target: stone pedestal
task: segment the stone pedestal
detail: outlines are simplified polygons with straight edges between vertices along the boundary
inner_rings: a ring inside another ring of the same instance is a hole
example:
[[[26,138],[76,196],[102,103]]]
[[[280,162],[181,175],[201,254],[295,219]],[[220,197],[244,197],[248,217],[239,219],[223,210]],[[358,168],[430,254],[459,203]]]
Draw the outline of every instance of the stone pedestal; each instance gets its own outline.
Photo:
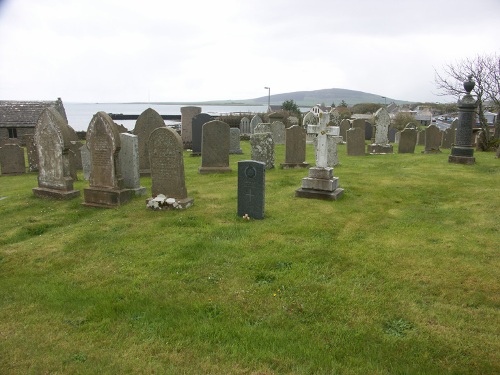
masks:
[[[315,167],[309,169],[309,173],[308,177],[302,179],[302,187],[296,190],[295,195],[297,197],[330,200],[338,200],[343,194],[344,189],[338,187],[339,183],[339,179],[337,177],[333,177],[333,168],[319,168]]]
[[[39,187],[37,188],[33,188],[32,190],[35,197],[41,198],[64,199],[72,199],[80,196],[80,190],[68,190],[70,191],[53,189],[47,188]]]
[[[132,197],[133,191],[129,189],[125,189],[119,190],[90,187],[84,189],[84,198],[85,202],[81,204],[90,207],[110,208],[117,207],[129,201]]]
[[[392,154],[393,152],[393,146],[390,144],[384,144],[386,145],[378,144],[369,144],[371,145],[367,145],[367,153],[370,154]]]

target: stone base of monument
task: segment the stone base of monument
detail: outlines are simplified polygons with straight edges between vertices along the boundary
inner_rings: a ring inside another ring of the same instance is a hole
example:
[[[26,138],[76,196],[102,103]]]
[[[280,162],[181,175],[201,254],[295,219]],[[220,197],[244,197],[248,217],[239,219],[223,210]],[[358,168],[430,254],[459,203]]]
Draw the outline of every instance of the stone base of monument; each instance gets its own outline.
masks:
[[[58,190],[54,189],[44,188],[37,187],[32,189],[34,195],[39,198],[65,199],[72,199],[80,196],[80,190]]]
[[[152,198],[146,199],[146,207],[155,210],[166,210],[181,209],[185,209],[191,207],[194,203],[194,199],[189,197],[184,199],[168,198],[164,194],[160,194],[157,196]]]
[[[393,146],[390,144],[383,145],[381,144],[369,144],[371,145],[367,145],[367,153],[370,154],[392,154],[393,152]]]
[[[89,187],[84,189],[84,202],[82,205],[90,207],[111,208],[119,206],[129,201],[132,197],[133,191],[129,189],[116,190],[112,189],[102,189]]]
[[[222,173],[228,173],[232,172],[232,169],[229,167],[199,167],[199,170],[198,170],[200,174],[210,174],[215,173],[213,174]]]
[[[475,157],[463,156],[459,156],[449,155],[448,160],[449,163],[463,164],[470,165],[475,164]]]
[[[286,169],[303,168],[309,168],[311,164],[304,162],[300,163],[281,163],[280,166],[282,169]]]
[[[333,168],[318,168],[314,167],[309,169],[309,176],[302,179],[302,187],[296,190],[295,195],[297,197],[328,200],[337,200],[343,195],[344,189],[338,187],[339,183],[339,179],[337,177],[333,177]]]

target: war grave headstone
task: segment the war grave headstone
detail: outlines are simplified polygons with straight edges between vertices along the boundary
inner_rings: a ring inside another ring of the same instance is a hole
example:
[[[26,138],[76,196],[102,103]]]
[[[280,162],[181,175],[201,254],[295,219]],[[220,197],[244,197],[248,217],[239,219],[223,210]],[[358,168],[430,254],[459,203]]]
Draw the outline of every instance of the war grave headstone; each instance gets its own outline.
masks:
[[[425,129],[423,129],[418,131],[417,132],[417,145],[425,145],[425,140],[426,134]]]
[[[301,126],[295,125],[290,127],[285,130],[285,162],[280,164],[283,169],[296,168],[307,168],[311,165],[305,162],[306,154],[306,132]]]
[[[347,138],[346,132],[351,128],[351,122],[347,119],[343,119],[340,124],[340,135],[343,139],[343,142],[346,142]]]
[[[116,125],[106,112],[98,112],[93,117],[89,125],[86,138],[88,147],[90,152],[90,161],[91,169],[89,181],[89,187],[84,189],[84,206],[95,207],[110,208],[118,206],[130,200],[133,193],[130,189],[125,189],[121,172],[121,165],[119,159],[119,153],[121,146],[120,136]]]
[[[326,128],[329,121],[329,113],[320,112],[319,117],[320,122],[318,131],[317,140],[316,166],[309,169],[308,177],[302,179],[302,184],[301,188],[297,189],[295,193],[296,197],[332,200],[338,200],[343,194],[343,189],[339,187],[339,178],[333,176],[333,168],[327,166],[328,160],[328,144]]]
[[[203,125],[208,122],[213,120],[213,117],[211,115],[204,113],[200,113],[192,118],[191,144],[191,156],[201,156],[202,144],[202,133]]]
[[[388,134],[390,123],[390,118],[386,108],[382,107],[376,112],[374,116],[375,120],[375,138],[374,143],[367,146],[367,153],[374,154],[382,154],[393,153],[393,146],[389,142],[388,138]]]
[[[478,103],[475,98],[471,95],[471,91],[474,89],[475,83],[472,79],[472,75],[471,74],[463,85],[466,93],[457,103],[458,109],[458,123],[456,128],[455,139],[448,160],[449,163],[453,163],[470,165],[475,164],[474,149],[472,144],[473,128],[475,121],[475,114]]]
[[[249,134],[251,133],[250,128],[250,119],[246,118],[248,117],[243,117],[240,121],[240,133],[243,134]]]
[[[240,145],[240,129],[238,128],[230,128],[230,146],[229,153],[232,154],[242,154],[243,152]]]
[[[275,145],[278,144],[284,144],[285,142],[285,125],[283,122],[279,121],[273,121],[275,122],[271,123],[270,128],[273,138]]]
[[[119,153],[119,158],[124,188],[132,190],[136,196],[141,196],[146,194],[146,188],[140,186],[139,158],[138,143],[138,136],[126,133],[119,133],[121,146]]]
[[[441,153],[440,149],[441,139],[442,135],[440,129],[435,125],[429,125],[425,130],[425,149],[421,152],[426,154],[435,153]]]
[[[28,171],[31,172],[37,172],[38,170],[38,153],[33,134],[29,134],[25,136],[25,141],[28,160]]]
[[[251,154],[251,159],[257,161],[263,162],[267,169],[271,169],[275,167],[275,161],[274,142],[272,136],[270,132],[263,133],[255,133],[250,136]]]
[[[238,209],[237,207],[238,216],[248,219],[264,219],[265,201],[265,173],[266,167],[265,163],[253,160],[238,161]]]
[[[449,149],[451,148],[455,138],[455,130],[451,128],[446,128],[442,133],[441,148],[445,149]]]
[[[230,131],[227,123],[217,120],[213,120],[204,124],[202,130],[202,153],[201,157],[202,164],[199,168],[199,174],[220,173],[225,173],[233,171],[229,166]]]
[[[188,197],[185,182],[183,155],[183,147],[182,138],[172,129],[166,127],[164,128],[158,128],[151,133],[148,145],[151,169],[152,188],[152,198],[147,200],[147,207],[158,210],[165,209],[184,209],[192,206],[194,202],[193,198]]]
[[[191,141],[192,143],[192,121],[195,116],[199,115],[202,111],[202,107],[192,106],[186,106],[180,108],[181,112],[181,135],[184,149],[192,148]]]
[[[2,176],[15,175],[22,174],[26,173],[24,149],[17,144],[13,144],[5,143],[0,149],[0,167]]]
[[[85,144],[80,147],[80,153],[82,161],[83,178],[87,181],[90,179],[90,172],[91,168],[90,163],[90,152],[86,144]]]
[[[139,172],[141,176],[149,176],[150,172],[149,153],[147,148],[149,136],[153,130],[159,127],[166,127],[165,123],[161,115],[152,108],[149,108],[141,113],[137,120],[132,134],[138,136],[139,168]]]
[[[254,132],[255,127],[259,124],[263,122],[263,121],[259,115],[254,115],[251,120],[250,123],[250,133],[253,134]]]
[[[416,144],[417,142],[417,130],[413,128],[408,128],[408,127],[401,131],[400,136],[398,148],[398,153],[414,153]]]
[[[40,114],[35,127],[34,142],[37,146],[38,160],[39,165],[38,170],[38,187],[32,189],[34,196],[41,198],[70,199],[80,196],[80,191],[73,188],[73,183],[74,179],[71,175],[70,157],[71,134],[65,119],[61,115],[54,107],[48,107]]]
[[[347,142],[346,149],[347,156],[365,156],[365,137],[364,130],[359,127],[354,127],[346,131],[346,138]]]

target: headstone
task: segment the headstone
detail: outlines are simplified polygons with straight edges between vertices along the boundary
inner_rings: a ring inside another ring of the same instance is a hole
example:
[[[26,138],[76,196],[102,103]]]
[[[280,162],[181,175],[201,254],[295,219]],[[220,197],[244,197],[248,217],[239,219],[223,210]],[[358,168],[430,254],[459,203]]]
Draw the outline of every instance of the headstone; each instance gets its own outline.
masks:
[[[440,129],[435,125],[429,125],[425,130],[425,149],[421,152],[426,154],[431,153],[441,153],[439,148],[441,143],[441,137],[442,137]]]
[[[82,161],[83,178],[87,181],[90,179],[90,172],[91,168],[90,163],[90,152],[86,144],[85,144],[80,147],[80,153]]]
[[[130,200],[132,195],[132,191],[124,188],[123,179],[121,175],[121,165],[119,161],[119,153],[121,146],[120,137],[116,125],[106,112],[98,112],[93,117],[88,127],[86,139],[90,154],[91,171],[89,181],[89,187],[84,190],[84,206],[109,208],[118,206]]]
[[[354,119],[352,122],[352,128],[359,128],[363,130],[363,134],[364,136],[366,126],[366,124],[365,126],[366,120],[362,119]]]
[[[350,129],[346,133],[346,137],[347,141],[346,150],[348,156],[365,156],[365,144],[364,129],[359,127],[355,127]]]
[[[73,155],[72,166],[72,170],[74,170],[76,176],[76,171],[81,170],[83,169],[82,163],[80,149],[83,144],[81,141],[77,140],[75,141],[70,141],[70,149]],[[77,178],[73,179],[77,181]]]
[[[208,122],[213,120],[213,117],[211,115],[204,113],[200,113],[192,118],[191,144],[191,156],[201,156],[202,142],[202,133],[203,125]]]
[[[396,143],[396,134],[398,131],[395,127],[391,126],[390,125],[388,135],[388,139],[390,143]]]
[[[150,174],[149,153],[147,148],[149,136],[154,129],[166,126],[164,121],[160,114],[150,107],[141,113],[136,122],[135,127],[132,133],[138,137],[139,166],[140,175],[145,176],[149,176]]]
[[[285,130],[285,162],[279,165],[284,169],[295,168],[305,168],[311,166],[305,162],[306,154],[306,132],[301,126],[295,125],[290,127]]]
[[[303,119],[302,123],[303,127],[307,129],[307,126],[310,125],[317,125],[318,123],[318,119],[313,112],[309,111],[303,118]]]
[[[230,146],[229,153],[232,154],[242,154],[243,152],[240,146],[240,129],[238,128],[230,128]]]
[[[455,138],[455,130],[451,128],[446,128],[442,134],[441,148],[445,149],[449,149],[451,148]]]
[[[9,143],[3,145],[0,149],[0,163],[1,175],[5,176],[8,175],[15,175],[22,174],[26,173],[24,149],[17,144],[7,144]]]
[[[243,117],[240,121],[240,133],[243,134],[249,134],[251,133],[250,128],[250,121],[247,117]]]
[[[251,120],[250,123],[250,133],[253,134],[254,134],[254,130],[257,125],[263,122],[263,121],[259,115],[254,115]]]
[[[395,144],[399,144],[400,141],[401,131],[397,131],[395,134],[395,138],[394,142]]]
[[[150,134],[148,145],[151,166],[152,194],[152,198],[147,200],[147,207],[154,209],[184,209],[193,205],[194,199],[188,197],[185,182],[183,154],[183,145],[182,140],[175,130],[168,128],[158,128]]]
[[[192,143],[192,121],[194,117],[200,114],[202,110],[201,107],[193,106],[180,107],[181,113],[181,133],[183,145],[184,148],[192,148],[191,141]]]
[[[425,145],[425,141],[426,135],[425,129],[424,129],[417,131],[417,145]]]
[[[213,120],[204,124],[202,130],[202,164],[198,172],[202,174],[217,173],[222,173],[231,172],[232,170],[229,166],[230,131],[227,123],[217,120]]]
[[[365,140],[370,140],[370,142],[373,138],[374,127],[369,121],[365,120]]]
[[[333,167],[339,165],[338,153],[338,149],[337,145],[341,143],[342,143],[342,137],[338,136],[332,135],[327,134],[327,166],[329,167]],[[315,152],[317,152],[317,138],[318,140],[317,136],[314,140],[314,144]]]
[[[405,128],[402,132],[401,130],[398,148],[398,153],[414,153],[416,144],[417,142],[417,130],[413,128]]]
[[[271,169],[275,167],[275,163],[274,142],[271,133],[268,132],[264,133],[255,133],[250,136],[251,152],[251,156],[252,160],[259,161],[265,163],[266,169]]]
[[[367,146],[367,152],[371,154],[382,154],[393,153],[393,146],[389,144],[388,134],[390,123],[390,117],[385,107],[381,107],[374,115],[375,121],[375,138],[374,143]]]
[[[263,133],[271,133],[271,135],[272,137],[271,124],[267,123],[259,123],[254,129],[254,133],[252,134]],[[274,142],[274,137],[273,140]]]
[[[140,186],[139,160],[138,141],[138,136],[126,133],[119,133],[121,146],[119,153],[119,158],[124,188],[133,190],[136,196],[141,196],[146,194],[146,188]]]
[[[39,117],[35,128],[34,141],[37,146],[39,166],[38,183],[38,187],[32,189],[35,196],[42,198],[70,199],[80,196],[80,190],[73,190],[73,177],[71,177],[69,156],[71,141],[71,135],[65,119],[61,115],[55,108],[49,107],[42,112]]]
[[[339,183],[338,178],[333,176],[333,168],[327,166],[328,160],[328,144],[326,126],[330,120],[329,113],[319,112],[319,126],[317,138],[316,167],[310,168],[308,177],[302,179],[302,184],[301,188],[297,189],[295,193],[296,197],[332,200],[338,200],[343,194],[343,189],[338,187]]]
[[[265,163],[253,160],[238,161],[238,216],[249,219],[264,219],[265,197],[265,173],[266,167]]]
[[[284,144],[285,142],[285,126],[283,122],[279,121],[274,121],[270,126],[271,131],[273,138],[275,144]]]
[[[25,136],[25,141],[28,160],[28,171],[31,172],[37,172],[38,170],[38,152],[34,139],[34,135],[30,134]]]
[[[351,122],[347,119],[343,119],[340,124],[340,136],[342,136],[344,142],[346,142],[347,138],[346,132],[351,128]]]

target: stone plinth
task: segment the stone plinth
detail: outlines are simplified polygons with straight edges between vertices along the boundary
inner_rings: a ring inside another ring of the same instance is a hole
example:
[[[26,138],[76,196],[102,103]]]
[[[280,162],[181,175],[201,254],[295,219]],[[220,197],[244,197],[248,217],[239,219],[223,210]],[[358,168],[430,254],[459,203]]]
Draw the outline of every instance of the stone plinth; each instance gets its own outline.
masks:
[[[85,202],[82,205],[90,207],[109,208],[116,207],[121,205],[129,201],[132,197],[133,191],[129,189],[124,189],[120,190],[90,187],[84,189],[84,198]]]
[[[302,184],[301,188],[297,189],[295,193],[296,198],[297,197],[330,200],[338,200],[343,194],[343,189],[338,187],[339,183],[339,179],[337,177],[333,177],[333,168],[310,168],[308,177],[302,179]]]
[[[63,200],[68,199],[72,199],[80,196],[80,190],[59,190],[46,188],[42,188],[38,187],[32,189],[34,196],[40,198],[44,198],[61,199]]]
[[[390,144],[383,145],[379,144],[369,144],[371,145],[367,145],[367,153],[372,154],[392,154],[393,152],[393,146]]]

